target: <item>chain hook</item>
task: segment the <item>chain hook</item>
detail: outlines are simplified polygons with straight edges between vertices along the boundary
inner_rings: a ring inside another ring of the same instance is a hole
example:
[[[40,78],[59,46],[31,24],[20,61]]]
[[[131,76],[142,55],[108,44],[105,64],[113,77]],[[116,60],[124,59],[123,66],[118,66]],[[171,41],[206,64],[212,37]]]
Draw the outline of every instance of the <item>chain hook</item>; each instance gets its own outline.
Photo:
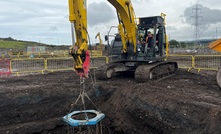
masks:
[[[84,77],[80,77],[80,82],[81,92],[82,95],[83,91],[85,91],[85,78]]]

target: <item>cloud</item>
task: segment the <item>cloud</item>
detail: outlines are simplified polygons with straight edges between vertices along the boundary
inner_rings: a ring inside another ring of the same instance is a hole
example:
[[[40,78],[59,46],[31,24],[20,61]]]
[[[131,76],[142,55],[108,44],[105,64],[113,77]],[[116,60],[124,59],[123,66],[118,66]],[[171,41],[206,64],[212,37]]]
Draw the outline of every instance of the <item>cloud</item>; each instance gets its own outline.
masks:
[[[59,30],[57,26],[51,26],[49,29],[49,31],[58,31]]]
[[[196,17],[196,10],[194,9],[198,9],[198,14],[199,34],[199,38],[203,39],[204,38],[215,38],[216,36],[216,28],[218,28],[218,33],[217,31],[218,38],[220,34],[219,32],[219,28],[221,25],[221,18],[219,17],[221,13],[221,10],[219,9],[214,9],[214,6],[207,7],[202,4],[196,4],[194,5],[189,7],[185,9],[184,14],[185,23],[189,25],[189,26],[192,25],[191,32],[192,30],[192,35],[194,35],[194,25],[196,24],[196,20],[195,15]],[[208,6],[215,2],[216,1],[211,0],[209,5],[208,2],[206,5]],[[199,2],[206,2],[206,0],[202,0]],[[221,5],[221,2],[220,3]]]
[[[25,0],[11,0],[9,1],[0,1],[1,8],[0,9],[0,37],[6,37],[10,36],[17,39],[24,40],[30,40],[37,41],[41,40],[41,42],[52,44],[57,44],[58,38],[63,44],[67,44],[71,41],[70,34],[70,27],[68,18],[65,17],[68,16],[68,9],[67,2],[56,0],[52,1],[54,2],[42,0],[31,0],[33,1]],[[9,7],[14,10],[9,10],[8,6]]]
[[[107,23],[111,21],[116,18],[114,13],[110,6],[107,3],[103,2],[98,3],[94,2],[88,5],[88,22],[90,26],[93,26],[104,23]]]
[[[150,2],[150,0],[132,0],[132,2],[137,3],[146,2]]]
[[[176,27],[172,26],[167,26],[166,29],[172,31],[176,31],[178,29]]]
[[[10,36],[16,39],[27,40],[40,41],[45,43],[54,44],[58,44],[58,39],[60,44],[71,44],[71,38],[70,23],[68,19],[68,0],[55,0],[51,1],[39,0],[0,0],[0,6],[1,4],[0,13],[0,37],[8,37]],[[182,40],[186,40],[193,39],[193,27],[190,25],[194,22],[188,21],[186,20],[194,15],[191,8],[194,3],[198,1],[202,4],[202,8],[200,16],[204,16],[201,24],[210,26],[205,31],[202,36],[206,37],[215,37],[216,33],[216,26],[218,30],[218,37],[221,37],[221,25],[219,15],[220,17],[220,10],[221,1],[215,0],[186,0],[184,3],[180,4],[180,1],[174,0],[162,1],[160,2],[152,0],[131,0],[137,17],[142,17],[159,15],[162,11],[167,14],[166,22],[167,20],[167,33],[170,34],[171,39]],[[88,0],[88,24],[89,22],[88,30],[90,34],[92,42],[100,42],[97,40],[93,37],[99,32],[101,33],[102,39],[112,25],[117,25],[118,21],[116,13],[116,9],[107,1],[101,0]],[[184,16],[184,11],[186,12],[185,17],[180,17],[181,15]],[[113,34],[118,30],[114,29]],[[185,22],[180,21],[184,18]],[[167,8],[164,6],[167,5]]]
[[[197,16],[194,14],[196,14],[196,10],[193,9],[199,8],[198,9],[198,11],[199,15],[198,13],[199,19],[198,17],[199,22],[202,26],[206,26],[207,27],[213,24],[221,23],[221,17],[219,17],[221,13],[221,10],[217,9],[213,9],[206,7],[201,4],[197,4],[197,5],[198,6],[194,5],[185,9],[184,14],[185,20],[186,18],[186,23],[190,24],[192,24],[190,25],[195,24],[195,18],[193,17]]]

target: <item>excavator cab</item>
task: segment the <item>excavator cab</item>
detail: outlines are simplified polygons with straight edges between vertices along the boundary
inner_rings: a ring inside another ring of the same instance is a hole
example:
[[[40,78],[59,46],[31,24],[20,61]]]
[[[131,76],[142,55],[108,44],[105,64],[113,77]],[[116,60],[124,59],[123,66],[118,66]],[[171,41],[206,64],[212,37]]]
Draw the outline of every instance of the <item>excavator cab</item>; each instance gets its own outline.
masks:
[[[137,45],[137,51],[135,55],[133,52],[133,45],[129,44],[129,42],[127,43],[128,45],[127,55],[132,55],[133,58],[130,58],[130,59],[142,61],[162,61],[165,57],[165,51],[164,53],[165,47],[165,39],[166,35],[165,28],[163,24],[164,20],[161,16],[153,16],[155,17],[151,17],[139,18],[139,22],[137,32],[137,42],[136,47]],[[111,55],[112,61],[123,60],[129,59],[122,53],[122,48],[123,44],[122,43],[121,36],[118,34],[116,34],[114,39],[111,44]],[[152,34],[151,41],[148,42],[150,43],[146,43],[146,38],[148,38],[148,33]]]
[[[137,47],[138,45],[137,58],[139,60],[146,60],[155,61],[162,60],[166,57],[164,57],[165,51],[164,53],[166,41],[165,39],[166,35],[164,24],[163,25],[164,21],[163,18],[160,16],[153,16],[155,17],[151,17],[139,18],[138,31],[138,42]],[[150,38],[151,40],[151,41],[149,40]],[[148,40],[150,41],[147,41]]]

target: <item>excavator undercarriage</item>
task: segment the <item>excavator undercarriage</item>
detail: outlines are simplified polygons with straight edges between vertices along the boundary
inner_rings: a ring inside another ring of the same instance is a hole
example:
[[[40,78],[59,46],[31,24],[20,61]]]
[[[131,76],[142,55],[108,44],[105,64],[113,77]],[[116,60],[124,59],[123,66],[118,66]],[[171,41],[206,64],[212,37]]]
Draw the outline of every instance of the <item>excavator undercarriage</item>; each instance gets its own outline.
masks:
[[[115,62],[101,66],[96,69],[96,77],[101,80],[106,80],[111,78],[119,74],[127,73],[131,73],[133,74],[136,81],[139,82],[146,82],[150,80],[157,80],[166,78],[175,74],[178,68],[178,66],[176,62],[163,62],[165,61],[159,62],[149,63],[149,61],[130,61],[126,60],[128,61],[121,61]]]

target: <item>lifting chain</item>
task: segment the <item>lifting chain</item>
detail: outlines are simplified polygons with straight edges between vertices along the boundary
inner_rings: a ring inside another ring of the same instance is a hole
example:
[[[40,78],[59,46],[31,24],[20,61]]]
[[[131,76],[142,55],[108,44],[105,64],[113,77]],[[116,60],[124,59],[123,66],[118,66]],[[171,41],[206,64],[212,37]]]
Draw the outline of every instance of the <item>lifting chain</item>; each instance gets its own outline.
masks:
[[[73,109],[76,104],[77,106],[77,102],[81,99],[83,106],[84,111],[86,110],[85,99],[85,97],[89,100],[96,109],[97,110],[99,111],[97,112],[101,112],[92,100],[91,100],[86,91],[85,78],[81,77],[80,80],[80,93],[77,99],[74,103],[75,104],[71,104],[71,108],[69,112],[70,113]],[[87,126],[87,130],[82,130],[82,126],[77,127],[79,128],[77,132],[75,132],[75,128],[70,126],[68,126],[68,129],[67,134],[74,134],[80,132],[80,134],[85,131],[87,131],[87,134],[103,134],[102,129],[102,123],[101,121],[98,125],[97,123],[94,129],[91,129],[91,127]],[[89,120],[89,118],[86,112],[84,112],[85,118],[85,120]],[[91,132],[95,132],[96,133],[91,133]]]
[[[93,75],[91,72],[90,75],[91,80],[93,87],[93,88],[95,91],[97,97],[101,96],[100,95],[99,89],[98,89],[96,81],[95,69],[93,69]]]

